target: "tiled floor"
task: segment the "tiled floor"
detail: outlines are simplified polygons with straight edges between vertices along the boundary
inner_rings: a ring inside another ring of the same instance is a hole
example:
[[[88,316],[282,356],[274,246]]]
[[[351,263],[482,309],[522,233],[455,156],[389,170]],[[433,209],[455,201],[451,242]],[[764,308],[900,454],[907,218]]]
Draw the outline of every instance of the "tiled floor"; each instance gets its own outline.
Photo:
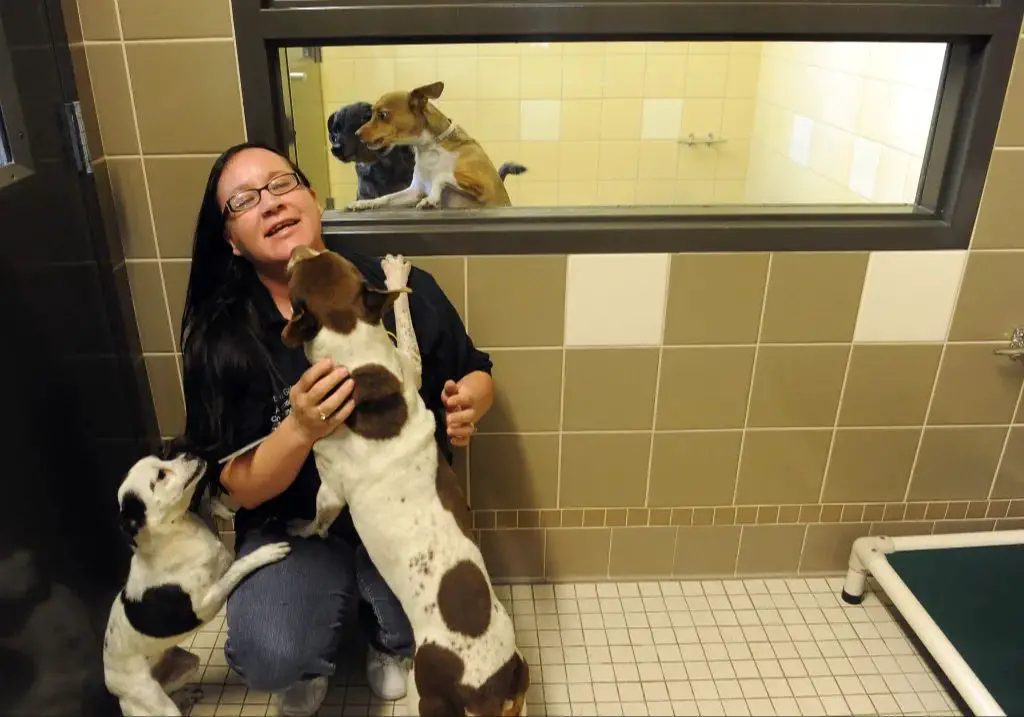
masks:
[[[532,668],[533,685],[528,697],[529,715],[958,715],[962,712],[879,593],[869,593],[862,606],[847,606],[838,599],[841,578],[823,579],[747,580],[500,586],[497,590],[514,616],[519,642]],[[192,710],[191,715],[268,715],[269,695],[249,692],[225,665],[223,619],[218,619],[186,646],[208,663],[203,674],[204,698]],[[356,652],[350,651],[319,714],[324,717],[347,715],[404,715],[405,703],[390,704],[371,699]]]

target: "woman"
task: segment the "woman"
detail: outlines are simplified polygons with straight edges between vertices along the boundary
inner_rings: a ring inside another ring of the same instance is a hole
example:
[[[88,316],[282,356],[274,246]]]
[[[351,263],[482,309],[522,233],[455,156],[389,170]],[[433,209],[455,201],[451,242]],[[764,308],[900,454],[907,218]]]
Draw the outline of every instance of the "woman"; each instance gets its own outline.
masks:
[[[312,518],[319,479],[311,452],[312,443],[339,428],[351,413],[352,384],[344,367],[322,362],[310,367],[301,349],[286,349],[279,335],[291,313],[285,270],[292,248],[302,245],[323,249],[320,207],[305,175],[284,156],[263,144],[245,143],[227,149],[212,165],[198,218],[181,332],[187,441],[203,454],[217,460],[238,452],[219,472],[219,484],[241,508],[235,516],[236,550],[240,557],[267,543],[288,539],[293,548],[285,559],[250,576],[228,600],[226,659],[254,690],[275,692],[283,715],[313,715],[325,695],[348,606],[360,597],[360,621],[368,634],[367,677],[371,689],[384,700],[403,697],[414,637],[406,616],[360,544],[347,509],[337,519],[327,540],[290,538],[284,528],[290,520]],[[473,346],[455,309],[430,275],[414,268],[409,277],[411,312],[423,360],[422,396],[437,418],[437,440],[450,463],[452,445],[468,445],[475,424],[493,403],[490,357]],[[354,262],[372,284],[384,286],[380,262],[331,247]],[[384,324],[393,331],[393,315]]]

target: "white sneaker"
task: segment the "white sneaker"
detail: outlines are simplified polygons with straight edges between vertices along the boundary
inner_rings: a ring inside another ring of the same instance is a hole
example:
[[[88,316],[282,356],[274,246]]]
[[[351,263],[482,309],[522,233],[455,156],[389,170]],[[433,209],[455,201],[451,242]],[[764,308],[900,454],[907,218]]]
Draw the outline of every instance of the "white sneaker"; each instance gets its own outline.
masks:
[[[306,680],[295,683],[276,695],[276,701],[278,708],[277,714],[283,717],[310,717],[316,713],[326,696],[328,689],[328,679],[325,675],[310,680]]]
[[[403,698],[407,692],[407,684],[409,672],[408,659],[401,657],[381,652],[368,645],[366,670],[367,682],[372,692],[381,700],[391,701]]]

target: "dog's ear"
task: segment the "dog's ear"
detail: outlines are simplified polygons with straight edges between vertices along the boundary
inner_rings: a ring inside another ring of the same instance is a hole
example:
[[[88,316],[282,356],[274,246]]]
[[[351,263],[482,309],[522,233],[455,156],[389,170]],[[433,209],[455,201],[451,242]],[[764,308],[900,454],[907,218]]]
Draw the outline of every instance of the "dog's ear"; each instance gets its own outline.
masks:
[[[382,317],[402,293],[412,293],[408,287],[396,290],[378,289],[364,282],[361,294],[365,320],[369,323],[375,324],[381,321]]]
[[[373,108],[371,104],[364,102],[356,103],[351,106],[354,120],[352,124],[357,129],[371,120],[373,116]]]
[[[441,81],[435,81],[435,82],[413,89],[410,94],[410,104],[413,110],[422,111],[425,107],[428,100],[435,100],[441,97],[445,84]]]
[[[307,308],[304,302],[299,301],[293,305],[293,313],[282,331],[282,341],[288,348],[296,348],[313,339],[317,334],[320,328],[319,323],[314,315]]]
[[[120,501],[119,521],[121,530],[129,544],[134,548],[138,534],[146,525],[146,505],[135,492],[127,491]]]

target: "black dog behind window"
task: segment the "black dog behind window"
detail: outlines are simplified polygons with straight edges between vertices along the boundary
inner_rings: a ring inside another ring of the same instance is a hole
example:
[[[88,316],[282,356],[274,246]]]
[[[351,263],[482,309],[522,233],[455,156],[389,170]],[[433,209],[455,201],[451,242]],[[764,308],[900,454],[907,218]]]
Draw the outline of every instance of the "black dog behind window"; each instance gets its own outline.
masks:
[[[357,102],[345,106],[330,115],[327,121],[332,156],[347,164],[355,161],[358,180],[357,199],[371,199],[405,189],[411,185],[415,161],[412,147],[395,146],[387,150],[376,152],[368,149],[354,133],[372,117],[372,106],[365,102]],[[525,166],[507,161],[499,167],[498,173],[503,182],[508,174],[518,175],[528,170]]]

